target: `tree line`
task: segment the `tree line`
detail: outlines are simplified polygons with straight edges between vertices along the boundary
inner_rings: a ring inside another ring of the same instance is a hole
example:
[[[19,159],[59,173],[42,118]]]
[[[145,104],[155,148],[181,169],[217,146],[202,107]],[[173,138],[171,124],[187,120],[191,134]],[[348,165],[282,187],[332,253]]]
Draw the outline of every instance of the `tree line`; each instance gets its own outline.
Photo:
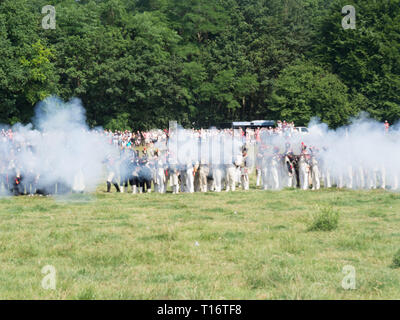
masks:
[[[234,120],[283,119],[305,126],[315,116],[333,128],[343,125],[362,111],[367,111],[373,118],[395,122],[400,116],[400,0],[351,0],[357,11],[356,29],[344,30],[342,26],[342,7],[349,4],[347,0],[79,0],[1,0],[0,5],[0,122],[9,124],[29,122],[33,116],[34,106],[49,95],[57,95],[66,100],[76,96],[82,99],[90,125],[113,129],[130,129],[141,130],[168,126],[168,121],[175,120],[187,127],[204,127]],[[43,29],[41,8],[46,5],[53,5],[56,10],[56,29]]]

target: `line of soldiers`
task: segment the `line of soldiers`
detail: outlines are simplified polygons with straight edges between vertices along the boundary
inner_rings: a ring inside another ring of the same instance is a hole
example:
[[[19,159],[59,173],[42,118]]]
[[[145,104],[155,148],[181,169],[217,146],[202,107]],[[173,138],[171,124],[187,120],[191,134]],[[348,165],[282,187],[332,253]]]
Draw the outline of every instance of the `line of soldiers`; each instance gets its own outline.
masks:
[[[284,153],[279,153],[279,148],[275,147],[272,152],[267,148],[259,148],[256,159],[248,154],[248,147],[243,147],[241,154],[232,159],[232,163],[224,163],[211,164],[204,161],[189,162],[179,164],[173,163],[167,153],[163,155],[157,151],[154,156],[150,157],[145,153],[139,158],[139,151],[123,151],[119,160],[110,157],[106,160],[108,173],[107,182],[107,192],[111,192],[111,186],[114,185],[117,192],[125,192],[131,185],[131,193],[137,193],[152,192],[152,183],[154,187],[154,192],[165,193],[169,185],[173,193],[186,192],[191,193],[213,191],[217,192],[226,191],[235,191],[238,186],[244,190],[249,190],[250,184],[250,176],[256,167],[257,186],[261,186],[265,190],[269,189],[276,190],[286,187],[300,187],[308,190],[310,182],[313,189],[320,189],[320,174],[315,151],[306,154],[306,146],[299,156],[294,155],[289,145]]]
[[[256,186],[264,190],[279,190],[285,188],[296,188],[318,190],[322,186],[328,188],[334,186],[339,188],[360,189],[389,188],[393,190],[399,190],[398,175],[391,175],[389,179],[384,166],[377,166],[372,169],[358,165],[337,166],[333,163],[326,161],[322,155],[326,150],[319,150],[313,147],[309,148],[302,143],[300,154],[294,153],[288,142],[283,151],[278,147],[271,145],[258,145],[255,154],[249,151],[248,147],[244,147],[229,163],[212,163],[205,161],[189,161],[182,163],[175,161],[168,152],[157,151],[153,154],[146,151],[140,156],[138,151],[131,149],[123,149],[117,158],[110,156],[105,160],[107,171],[107,191],[111,192],[113,184],[117,192],[128,192],[129,188],[131,193],[149,193],[153,190],[158,193],[166,193],[169,187],[174,194],[181,192],[235,191],[238,187],[249,191],[251,173],[256,172]],[[71,181],[63,181],[47,175],[45,170],[40,176],[28,167],[22,168],[18,163],[18,154],[11,151],[9,159],[0,159],[0,190],[3,194],[24,195],[43,195],[62,194],[85,191],[85,183],[82,172],[76,173]]]
[[[256,164],[256,185],[265,190],[269,189],[276,190],[287,188],[299,188],[303,190],[319,190],[321,187],[328,188],[335,186],[338,188],[357,189],[385,189],[389,187],[392,190],[399,190],[399,174],[392,174],[387,184],[387,177],[386,170],[384,165],[374,165],[349,161],[344,160],[339,163],[335,163],[334,159],[329,157],[326,146],[320,150],[315,147],[308,148],[303,142],[301,145],[301,150],[299,154],[295,155],[291,147],[290,143],[286,143],[285,151],[281,153],[279,147],[272,147],[273,151],[272,156],[269,152],[268,147],[260,147],[257,155]],[[336,159],[342,157],[333,157]]]
[[[344,157],[343,155],[330,158],[331,154],[327,153],[327,148],[323,146],[322,151],[315,147],[308,148],[303,142],[301,145],[301,152],[295,156],[289,142],[286,145],[285,152],[281,153],[278,147],[273,147],[273,155],[269,154],[268,148],[263,147],[259,148],[256,162],[257,186],[261,186],[265,190],[269,189],[276,190],[287,188],[296,187],[305,190],[311,189],[318,190],[322,187],[329,188],[333,187],[359,190],[364,189],[385,189],[389,187],[392,190],[399,190],[400,186],[399,181],[399,173],[395,174],[387,175],[385,165],[373,164],[361,161],[361,163],[351,159],[342,159],[339,164],[334,162]]]
[[[256,186],[264,190],[280,190],[284,188],[299,188],[303,190],[318,190],[322,187],[328,188],[335,186],[339,188],[362,189],[386,188],[385,169],[381,168],[370,170],[364,169],[360,166],[356,167],[347,166],[341,171],[328,166],[321,155],[320,150],[314,147],[307,148],[302,142],[300,154],[295,155],[291,146],[288,142],[283,153],[279,147],[263,145],[258,147],[255,157],[249,155],[249,149],[244,147],[240,155],[227,164],[212,164],[200,161],[176,164],[172,162],[168,155],[157,152],[151,157],[145,153],[141,158],[138,151],[124,152],[118,162],[110,157],[107,160],[108,175],[107,184],[107,191],[111,193],[111,186],[114,185],[117,192],[127,192],[131,185],[131,193],[150,193],[154,184],[154,191],[158,193],[166,193],[169,186],[173,193],[187,192],[187,193],[212,191],[216,192],[227,191],[235,191],[238,187],[244,190],[249,190],[250,182],[250,177],[254,169],[256,174]],[[390,188],[396,190],[400,186],[395,178]]]
[[[231,190],[235,191],[237,184],[242,185],[245,190],[249,190],[249,175],[251,172],[251,166],[250,159],[247,154],[247,149],[244,149],[241,157],[232,163],[227,165],[221,164],[211,165],[204,163],[194,163],[190,161],[183,164],[174,163],[167,154],[163,155],[158,151],[150,158],[146,151],[140,158],[139,151],[123,151],[119,160],[109,156],[106,161],[107,171],[107,192],[110,192],[113,184],[117,192],[122,192],[127,191],[130,185],[132,193],[148,193],[152,192],[152,183],[154,186],[154,191],[160,193],[165,193],[169,185],[173,193],[188,192],[188,193],[214,191],[219,192],[223,190],[223,185],[225,182],[227,191]]]
[[[289,143],[287,142],[285,152],[281,153],[279,148],[275,146],[271,155],[266,146],[260,148],[257,155],[256,166],[256,185],[261,187],[265,190],[278,190],[284,188],[288,188],[297,187],[306,190],[310,188],[313,190],[319,190],[321,186],[320,180],[321,178],[318,155],[318,150],[311,148],[307,152],[307,147],[303,143],[300,155],[295,155]]]

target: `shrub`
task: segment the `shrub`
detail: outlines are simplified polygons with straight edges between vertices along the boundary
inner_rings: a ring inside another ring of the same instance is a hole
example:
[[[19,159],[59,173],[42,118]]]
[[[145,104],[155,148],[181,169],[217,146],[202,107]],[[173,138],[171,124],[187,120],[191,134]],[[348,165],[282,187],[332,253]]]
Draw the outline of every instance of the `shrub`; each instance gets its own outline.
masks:
[[[393,258],[393,261],[392,266],[395,268],[399,268],[400,266],[400,250],[398,250],[395,254]]]
[[[339,221],[339,212],[334,210],[332,207],[326,207],[322,208],[319,208],[319,212],[312,215],[312,218],[310,223],[309,224],[308,231],[331,231],[337,229]]]

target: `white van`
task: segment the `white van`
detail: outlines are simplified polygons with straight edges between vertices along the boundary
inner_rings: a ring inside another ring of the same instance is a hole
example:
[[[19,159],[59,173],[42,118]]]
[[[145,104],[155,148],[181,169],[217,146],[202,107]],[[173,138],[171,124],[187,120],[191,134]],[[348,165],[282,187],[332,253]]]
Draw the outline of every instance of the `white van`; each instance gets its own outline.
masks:
[[[307,127],[297,127],[293,128],[296,129],[294,130],[301,134],[309,134],[309,131]]]

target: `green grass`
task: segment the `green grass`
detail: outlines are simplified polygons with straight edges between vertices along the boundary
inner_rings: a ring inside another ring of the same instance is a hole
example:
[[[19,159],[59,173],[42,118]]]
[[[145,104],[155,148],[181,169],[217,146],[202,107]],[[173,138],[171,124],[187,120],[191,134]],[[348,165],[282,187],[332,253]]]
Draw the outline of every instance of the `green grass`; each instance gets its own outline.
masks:
[[[278,192],[262,191],[253,189],[248,192],[238,191],[234,193],[161,195],[105,194],[103,185],[93,196],[71,196],[67,199],[35,197],[4,198],[0,200],[0,299],[396,299],[400,298],[400,272],[397,253],[400,248],[400,197],[396,194],[380,191],[361,192],[330,190],[313,191],[287,190]],[[341,213],[339,224],[331,231],[308,231],[310,214],[318,214],[318,208],[329,208]],[[57,290],[44,290],[41,286],[43,275],[40,270],[46,265],[53,265],[57,271]],[[340,286],[344,275],[342,269],[347,264],[356,268],[356,290],[345,290]]]

